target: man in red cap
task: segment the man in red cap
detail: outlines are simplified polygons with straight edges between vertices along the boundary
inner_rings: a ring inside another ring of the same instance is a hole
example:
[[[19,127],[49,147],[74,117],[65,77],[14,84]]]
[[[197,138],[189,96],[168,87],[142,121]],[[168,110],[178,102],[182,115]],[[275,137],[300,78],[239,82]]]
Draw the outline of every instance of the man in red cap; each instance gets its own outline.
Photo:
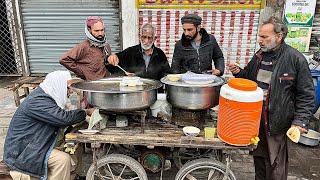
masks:
[[[100,79],[109,75],[110,75],[106,68],[104,64],[104,60],[111,54],[111,50],[110,46],[107,42],[105,34],[105,30],[104,23],[102,18],[98,16],[89,16],[86,21],[85,28],[86,40],[77,45],[62,56],[60,60],[60,64],[61,64],[74,73],[79,77],[85,80],[95,80]]]

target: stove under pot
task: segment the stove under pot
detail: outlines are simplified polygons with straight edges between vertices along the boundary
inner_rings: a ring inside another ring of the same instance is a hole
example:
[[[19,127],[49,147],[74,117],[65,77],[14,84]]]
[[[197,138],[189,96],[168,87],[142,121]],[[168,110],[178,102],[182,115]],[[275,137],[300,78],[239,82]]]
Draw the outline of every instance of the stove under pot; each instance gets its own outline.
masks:
[[[208,110],[190,110],[177,108],[173,107],[172,110],[172,116],[171,121],[180,126],[195,126],[201,128],[202,128],[205,123],[206,120],[208,115]]]
[[[112,125],[118,127],[122,126],[124,125],[117,126],[117,117],[118,115],[120,120],[120,116],[125,116],[126,121],[127,119],[126,125],[127,127],[130,123],[130,121],[140,122],[141,126],[141,133],[144,133],[144,129],[146,124],[146,117],[147,119],[150,115],[150,109],[146,109],[131,111],[112,111],[104,109],[100,109],[99,113],[100,112],[102,114],[107,115],[111,122],[115,122],[116,123]]]

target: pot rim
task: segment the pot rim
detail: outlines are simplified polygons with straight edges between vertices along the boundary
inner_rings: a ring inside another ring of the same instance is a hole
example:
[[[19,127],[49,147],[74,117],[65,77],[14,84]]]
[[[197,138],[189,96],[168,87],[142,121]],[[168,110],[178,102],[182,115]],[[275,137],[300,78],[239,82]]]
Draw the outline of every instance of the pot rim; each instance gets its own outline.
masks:
[[[166,75],[165,77],[161,78],[160,82],[161,81],[164,84],[173,86],[186,87],[192,87],[190,88],[197,87],[210,87],[219,86],[225,84],[226,82],[225,78],[221,77],[216,77],[216,79],[213,83],[205,84],[189,84],[182,81],[181,80],[177,81],[170,81],[167,77]]]
[[[139,90],[121,91],[122,90],[117,91],[99,90],[93,90],[76,87],[77,84],[82,83],[90,83],[90,82],[94,83],[105,82],[109,82],[120,83],[122,79],[122,75],[121,77],[113,77],[105,78],[93,81],[84,81],[78,82],[71,84],[70,88],[74,90],[82,91],[87,92],[105,93],[110,94],[123,94],[136,93],[140,93],[152,91],[162,87],[162,83],[160,81],[151,79],[144,78],[140,78],[141,81],[143,82],[147,82],[150,84],[154,85],[152,88],[148,89]]]

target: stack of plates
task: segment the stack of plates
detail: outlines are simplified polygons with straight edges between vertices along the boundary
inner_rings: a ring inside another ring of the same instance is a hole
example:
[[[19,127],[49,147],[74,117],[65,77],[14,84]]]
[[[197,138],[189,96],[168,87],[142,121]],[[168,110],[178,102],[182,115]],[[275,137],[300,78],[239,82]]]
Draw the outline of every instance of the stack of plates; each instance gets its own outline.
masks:
[[[216,76],[215,75],[203,74],[188,73],[184,73],[186,74],[183,74],[181,78],[185,83],[192,84],[209,84],[214,82],[216,78]]]

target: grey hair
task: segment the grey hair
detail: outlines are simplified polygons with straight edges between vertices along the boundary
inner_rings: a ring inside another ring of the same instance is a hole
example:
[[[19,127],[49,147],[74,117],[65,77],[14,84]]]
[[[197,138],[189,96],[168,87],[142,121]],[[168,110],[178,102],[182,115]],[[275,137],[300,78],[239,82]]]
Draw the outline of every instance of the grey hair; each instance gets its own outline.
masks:
[[[154,37],[155,37],[155,33],[156,29],[155,28],[152,24],[148,23],[146,23],[142,25],[140,29],[140,35],[142,35],[142,33],[148,31],[150,29],[151,29],[153,36]]]
[[[273,17],[271,17],[266,21],[262,23],[262,25],[271,24],[274,26],[273,30],[275,33],[279,33],[282,34],[282,40],[283,42],[286,37],[288,32],[288,28],[284,22],[280,19],[277,17],[271,16]]]

